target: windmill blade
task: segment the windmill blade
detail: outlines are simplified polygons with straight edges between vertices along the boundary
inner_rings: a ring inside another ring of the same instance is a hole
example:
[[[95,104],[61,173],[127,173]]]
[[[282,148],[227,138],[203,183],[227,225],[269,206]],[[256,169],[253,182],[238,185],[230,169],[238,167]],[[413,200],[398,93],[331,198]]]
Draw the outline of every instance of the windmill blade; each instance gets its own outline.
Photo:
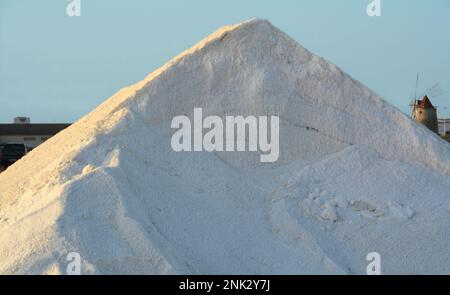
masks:
[[[436,83],[435,85],[428,90],[428,92],[431,96],[436,97],[441,96],[443,95],[443,91],[439,83]]]
[[[428,95],[434,98],[438,97],[443,95],[443,91],[439,83],[437,83],[435,84],[420,95],[420,97],[422,97],[426,95]]]

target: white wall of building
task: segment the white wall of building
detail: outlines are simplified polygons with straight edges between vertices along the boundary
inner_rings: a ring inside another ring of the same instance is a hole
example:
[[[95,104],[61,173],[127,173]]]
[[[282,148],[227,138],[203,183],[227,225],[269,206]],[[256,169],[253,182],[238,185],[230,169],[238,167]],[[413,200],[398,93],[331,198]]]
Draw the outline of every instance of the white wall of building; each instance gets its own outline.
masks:
[[[440,134],[444,134],[444,130],[448,133],[450,133],[450,119],[439,119],[439,132]],[[445,126],[444,124],[445,122]]]

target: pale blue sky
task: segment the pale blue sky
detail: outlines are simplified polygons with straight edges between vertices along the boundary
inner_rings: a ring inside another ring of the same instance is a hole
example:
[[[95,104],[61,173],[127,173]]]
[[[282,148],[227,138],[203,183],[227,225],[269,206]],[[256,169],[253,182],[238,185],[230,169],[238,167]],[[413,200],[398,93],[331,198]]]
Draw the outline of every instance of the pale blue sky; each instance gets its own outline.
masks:
[[[34,122],[67,122],[76,120],[121,88],[138,81],[176,55],[223,25],[240,22],[255,17],[268,19],[276,26],[286,32],[308,49],[334,63],[365,84],[403,111],[408,112],[408,103],[414,88],[416,73],[421,72],[421,90],[439,81],[444,91],[444,96],[432,100],[438,107],[450,106],[450,0],[382,0],[382,17],[369,18],[366,13],[367,0],[216,0],[151,0],[81,0],[82,17],[70,17],[66,15],[67,0],[0,0],[0,123],[10,122],[17,115],[30,116]],[[450,111],[441,109],[449,117]]]

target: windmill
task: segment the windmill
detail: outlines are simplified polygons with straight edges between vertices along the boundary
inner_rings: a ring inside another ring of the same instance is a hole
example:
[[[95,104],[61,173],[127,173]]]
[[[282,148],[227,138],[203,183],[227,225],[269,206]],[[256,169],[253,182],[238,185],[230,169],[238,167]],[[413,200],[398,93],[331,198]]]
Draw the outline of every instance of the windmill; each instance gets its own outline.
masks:
[[[419,84],[420,74],[417,74],[415,89],[413,98],[411,102],[410,103],[412,117],[414,117],[415,112],[418,100],[418,98],[422,98],[426,95],[430,97],[435,98],[439,97],[443,95],[443,91],[441,87],[439,82],[434,84],[430,87],[428,88],[419,95],[417,95],[419,87]]]

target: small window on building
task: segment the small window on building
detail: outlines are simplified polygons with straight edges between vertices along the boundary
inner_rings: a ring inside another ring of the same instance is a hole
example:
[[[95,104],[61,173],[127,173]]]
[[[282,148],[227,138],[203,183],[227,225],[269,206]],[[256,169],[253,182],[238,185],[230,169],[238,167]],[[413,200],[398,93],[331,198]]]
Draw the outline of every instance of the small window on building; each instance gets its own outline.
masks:
[[[24,137],[24,141],[36,141],[36,137]]]

